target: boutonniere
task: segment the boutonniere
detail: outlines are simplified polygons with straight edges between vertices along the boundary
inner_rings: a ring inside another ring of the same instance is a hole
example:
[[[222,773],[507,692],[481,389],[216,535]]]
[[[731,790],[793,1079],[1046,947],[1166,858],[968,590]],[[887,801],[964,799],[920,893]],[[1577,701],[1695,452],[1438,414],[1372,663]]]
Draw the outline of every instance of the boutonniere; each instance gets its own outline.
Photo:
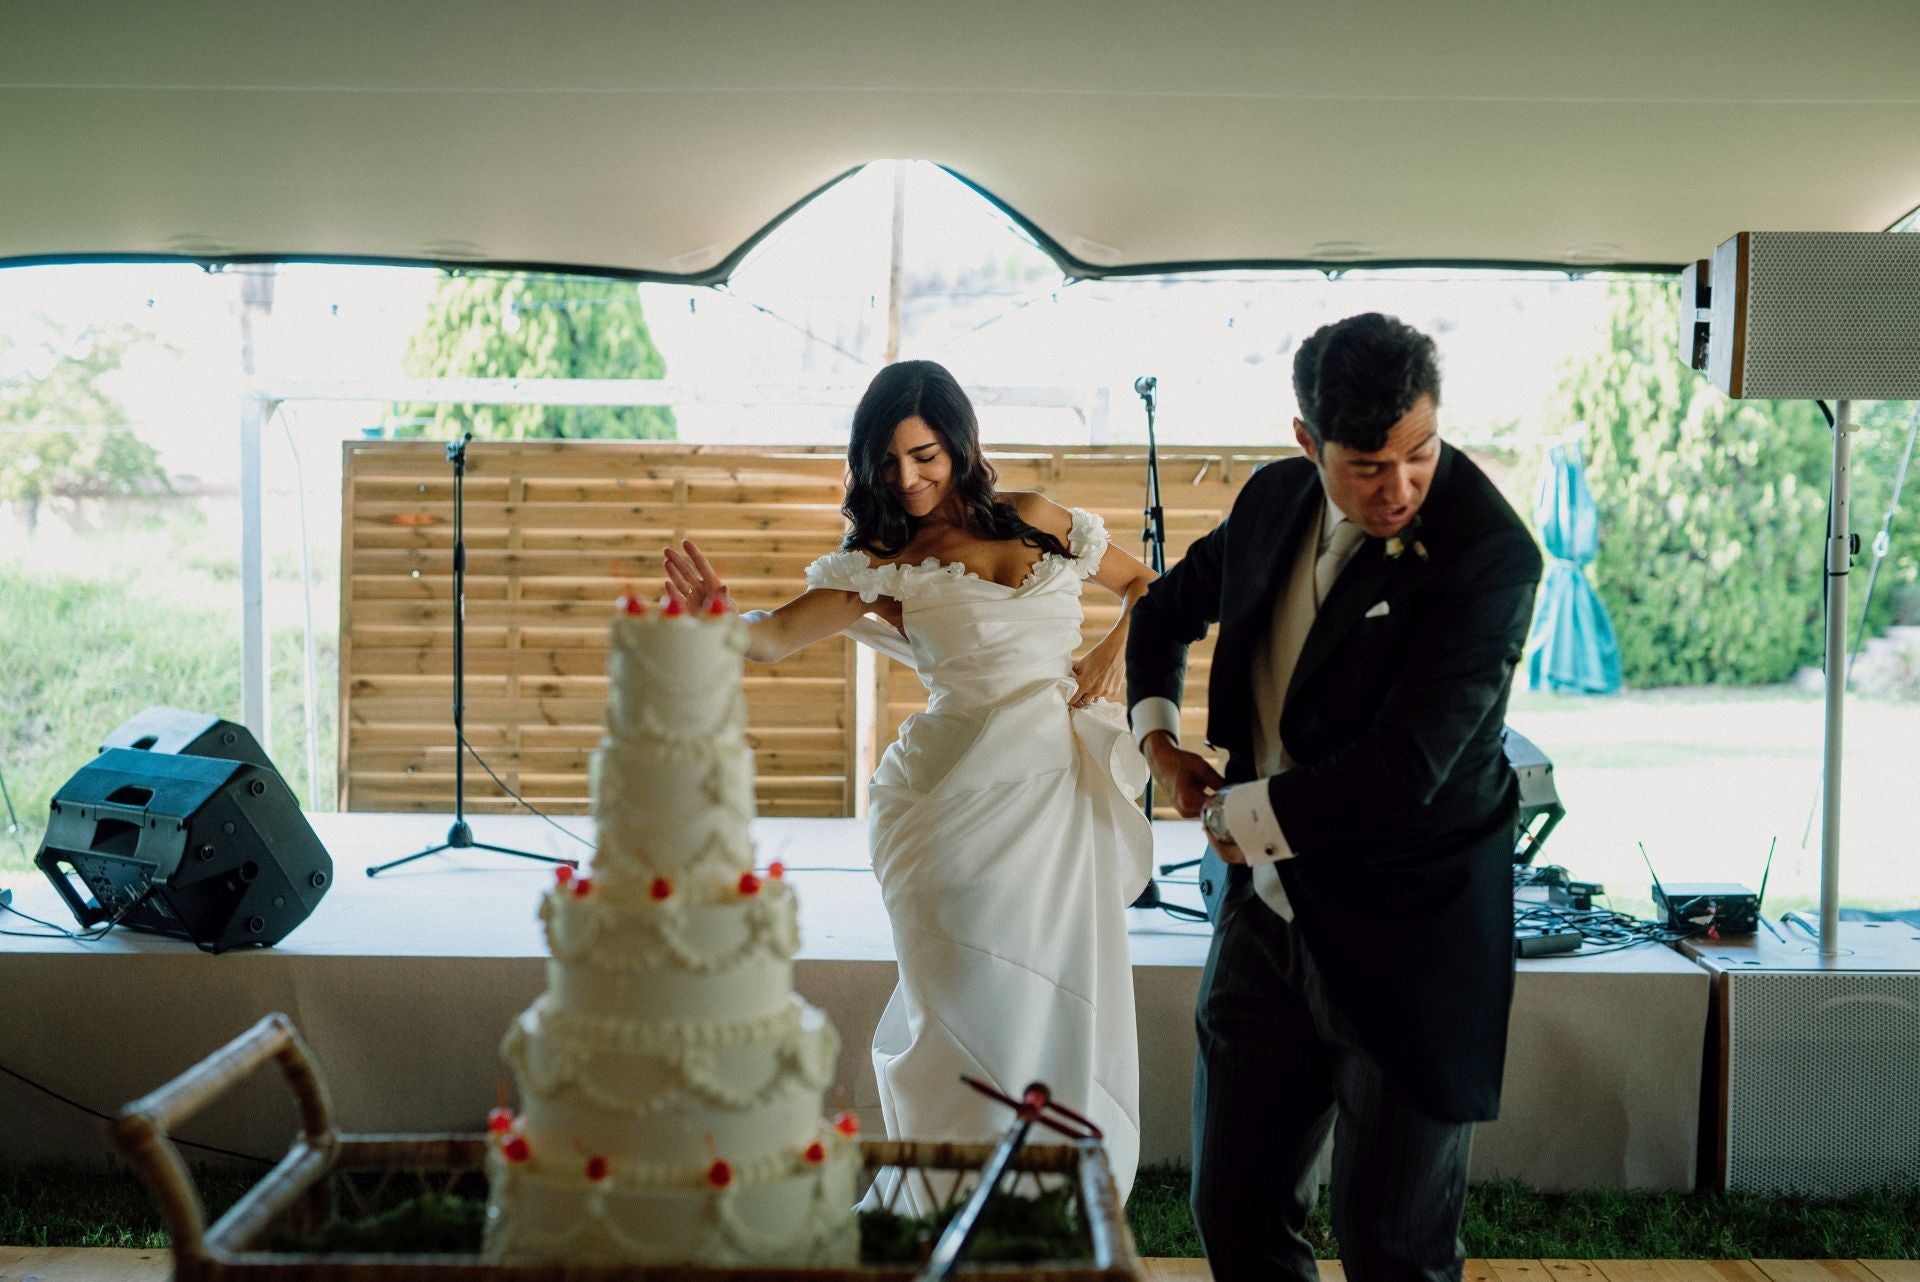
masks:
[[[1410,523],[1398,533],[1388,538],[1384,544],[1384,556],[1389,560],[1397,560],[1410,550],[1420,561],[1426,561],[1429,557],[1428,549],[1418,536],[1420,521],[1417,514]]]

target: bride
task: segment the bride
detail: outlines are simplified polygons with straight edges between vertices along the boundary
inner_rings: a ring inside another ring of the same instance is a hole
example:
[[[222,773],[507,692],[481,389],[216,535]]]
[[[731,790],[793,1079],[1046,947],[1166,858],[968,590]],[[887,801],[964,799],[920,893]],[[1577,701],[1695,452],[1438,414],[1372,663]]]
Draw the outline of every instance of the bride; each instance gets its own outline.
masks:
[[[1100,1126],[1123,1203],[1139,1154],[1138,1056],[1125,909],[1146,882],[1152,852],[1149,824],[1134,802],[1146,778],[1120,708],[1129,613],[1154,576],[1143,563],[1110,545],[1100,517],[1029,492],[996,492],[971,405],[953,376],[933,361],[906,361],[881,370],[853,415],[844,511],[851,525],[842,547],[806,568],[807,591],[773,611],[749,611],[749,659],[769,663],[843,631],[914,668],[928,691],[928,708],[907,718],[870,781],[870,848],[895,940],[900,979],[874,1034],[872,1056],[889,1137],[983,1142],[1003,1134],[1011,1115],[958,1081],[962,1073],[985,1078],[1010,1096],[1035,1079]],[[722,577],[692,542],[664,550],[668,589],[699,609],[727,595]],[[1123,609],[1114,629],[1078,658],[1083,579],[1118,595]]]

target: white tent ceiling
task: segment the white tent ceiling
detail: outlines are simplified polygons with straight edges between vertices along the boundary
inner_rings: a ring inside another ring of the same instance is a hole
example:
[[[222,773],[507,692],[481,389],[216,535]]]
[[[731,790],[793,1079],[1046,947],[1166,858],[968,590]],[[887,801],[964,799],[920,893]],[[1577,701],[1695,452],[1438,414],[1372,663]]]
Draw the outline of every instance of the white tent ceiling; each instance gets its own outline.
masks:
[[[1522,0],[1168,3],[1164,0],[822,0],[816,3],[425,0],[10,0],[0,5],[0,263],[146,255],[538,264],[715,280],[792,205],[865,161],[906,156],[938,162],[1002,202],[1077,274],[1188,264],[1396,262],[1678,266],[1740,229],[1882,231],[1920,203],[1920,3]]]

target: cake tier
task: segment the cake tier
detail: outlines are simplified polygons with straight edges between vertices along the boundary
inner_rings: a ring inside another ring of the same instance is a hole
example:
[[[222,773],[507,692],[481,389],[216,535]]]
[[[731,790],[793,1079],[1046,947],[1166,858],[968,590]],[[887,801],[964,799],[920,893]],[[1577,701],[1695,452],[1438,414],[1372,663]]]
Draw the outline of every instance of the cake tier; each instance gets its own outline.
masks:
[[[584,897],[557,885],[544,896],[540,909],[549,948],[548,995],[556,1010],[585,1017],[628,1020],[638,1017],[660,1024],[731,1024],[780,1016],[792,991],[793,956],[798,947],[797,902],[787,882],[769,878],[751,896],[741,896],[737,883],[675,883],[668,898],[658,902],[641,897],[634,886],[602,888],[595,879]]]
[[[607,730],[618,740],[702,741],[728,735],[738,742],[747,721],[741,677],[746,644],[746,624],[736,615],[667,618],[657,614],[615,618],[611,630],[611,651],[608,664],[609,692],[606,716]]]
[[[520,1084],[521,1128],[536,1154],[597,1155],[624,1167],[639,1163],[665,1170],[703,1169],[717,1156],[739,1164],[805,1146],[815,1129],[824,1091],[834,1077],[839,1038],[824,1014],[792,996],[783,1017],[745,1025],[661,1027],[630,1020],[585,1019],[560,1011],[543,998],[517,1020],[502,1043],[502,1056]]]
[[[595,875],[580,894],[581,880],[557,884],[547,892],[540,910],[551,957],[564,962],[615,969],[667,967],[704,975],[730,970],[761,957],[790,959],[800,946],[796,898],[789,884],[780,878],[756,876],[746,883],[737,870],[725,878],[657,879],[652,883],[608,882]]]
[[[776,1154],[758,1163],[731,1163],[724,1188],[712,1182],[710,1161],[696,1170],[660,1171],[608,1167],[603,1179],[591,1180],[582,1159],[563,1165],[542,1162],[537,1153],[524,1162],[509,1163],[495,1146],[487,1158],[490,1187],[484,1255],[500,1262],[585,1262],[725,1265],[758,1264],[848,1266],[858,1262],[858,1232],[853,1207],[861,1160],[857,1144],[819,1124],[816,1134],[823,1160],[810,1163],[803,1149]]]
[[[755,814],[754,764],[752,754],[737,738],[672,743],[605,739],[591,758],[590,788],[597,833],[594,874],[603,878],[629,877],[649,880],[656,875],[681,876],[702,872],[736,875],[752,864],[749,826]]]

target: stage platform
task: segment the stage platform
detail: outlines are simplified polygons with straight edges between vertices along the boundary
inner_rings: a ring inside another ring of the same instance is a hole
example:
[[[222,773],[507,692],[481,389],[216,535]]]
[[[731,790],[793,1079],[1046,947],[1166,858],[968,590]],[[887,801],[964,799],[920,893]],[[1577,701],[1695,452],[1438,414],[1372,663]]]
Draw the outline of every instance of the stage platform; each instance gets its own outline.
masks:
[[[497,1050],[503,1030],[545,987],[545,948],[534,908],[550,866],[475,850],[435,855],[369,880],[363,871],[444,839],[448,816],[353,813],[309,816],[336,863],[336,883],[310,919],[274,948],[208,956],[183,942],[122,930],[91,943],[0,937],[0,1065],[74,1102],[66,1104],[0,1073],[0,1162],[106,1159],[101,1124],[73,1104],[111,1113],[184,1069],[271,1010],[289,1014],[322,1064],[344,1132],[474,1130],[506,1079]],[[1511,1034],[1503,1115],[1475,1135],[1473,1179],[1512,1177],[1544,1190],[1595,1187],[1682,1189],[1695,1185],[1701,1078],[1710,989],[1708,973],[1670,949],[1646,946],[1623,952],[1521,962]],[[830,1014],[843,1036],[840,1089],[872,1135],[882,1131],[867,1042],[896,979],[890,935],[859,819],[756,819],[758,862],[783,861],[802,904],[797,989]],[[1193,1046],[1192,1008],[1210,928],[1138,909],[1129,914],[1141,1042],[1144,1160],[1186,1159]],[[269,1072],[183,1129],[182,1137],[239,1152],[278,1157],[298,1126],[290,1095]],[[585,856],[586,818],[560,819],[566,832],[529,815],[473,817],[475,839],[550,855]],[[75,923],[50,885],[36,874],[10,882],[19,908],[71,928]],[[1156,823],[1157,863],[1189,858],[1201,847],[1197,823]],[[1197,904],[1192,886],[1168,886],[1168,898]],[[36,929],[13,916],[5,929]]]

